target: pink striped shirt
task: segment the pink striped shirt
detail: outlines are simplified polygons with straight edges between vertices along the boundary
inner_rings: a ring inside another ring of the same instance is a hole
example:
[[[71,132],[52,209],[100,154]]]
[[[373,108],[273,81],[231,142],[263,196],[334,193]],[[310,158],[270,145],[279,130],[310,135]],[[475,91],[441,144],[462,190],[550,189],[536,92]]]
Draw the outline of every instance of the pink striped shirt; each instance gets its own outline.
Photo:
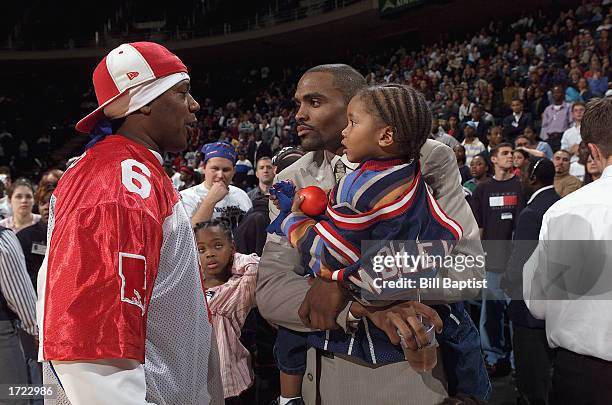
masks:
[[[231,277],[225,284],[207,289],[206,292],[209,308],[212,315],[212,323],[219,351],[223,389],[225,398],[236,396],[251,386],[253,382],[253,375],[249,353],[239,340],[241,329],[249,312],[255,305],[255,294],[256,280],[259,258],[256,254],[248,255],[236,253],[234,257]]]

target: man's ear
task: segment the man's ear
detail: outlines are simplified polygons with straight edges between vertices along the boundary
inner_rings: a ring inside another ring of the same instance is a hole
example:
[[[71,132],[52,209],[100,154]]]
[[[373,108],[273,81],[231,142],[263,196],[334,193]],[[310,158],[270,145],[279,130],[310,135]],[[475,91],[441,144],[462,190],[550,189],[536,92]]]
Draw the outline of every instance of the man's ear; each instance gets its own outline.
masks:
[[[150,104],[147,104],[139,109],[140,112],[145,115],[150,115],[151,111],[151,107]]]
[[[606,159],[601,152],[600,148],[595,144],[591,143],[587,144],[592,157],[599,169],[603,172],[606,166]]]
[[[390,126],[386,126],[388,127],[383,128],[380,133],[378,142],[380,147],[387,147],[391,146],[394,142],[394,128]]]

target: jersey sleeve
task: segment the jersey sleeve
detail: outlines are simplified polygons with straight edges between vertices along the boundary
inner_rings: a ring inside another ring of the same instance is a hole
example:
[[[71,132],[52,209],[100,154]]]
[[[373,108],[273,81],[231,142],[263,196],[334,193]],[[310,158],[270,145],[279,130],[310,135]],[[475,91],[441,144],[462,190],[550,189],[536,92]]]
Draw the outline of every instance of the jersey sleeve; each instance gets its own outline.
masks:
[[[49,249],[44,305],[43,329],[43,356],[45,360],[58,360],[67,361],[115,358],[127,358],[144,362],[147,310],[158,268],[163,232],[161,223],[145,210],[136,206],[132,208],[119,202],[111,202],[73,210],[55,222]]]
[[[323,218],[318,222],[300,212],[293,212],[282,223],[282,229],[292,246],[298,250],[302,266],[310,270],[313,275],[336,281],[342,281],[358,267],[360,253],[359,248],[350,241],[333,222]]]

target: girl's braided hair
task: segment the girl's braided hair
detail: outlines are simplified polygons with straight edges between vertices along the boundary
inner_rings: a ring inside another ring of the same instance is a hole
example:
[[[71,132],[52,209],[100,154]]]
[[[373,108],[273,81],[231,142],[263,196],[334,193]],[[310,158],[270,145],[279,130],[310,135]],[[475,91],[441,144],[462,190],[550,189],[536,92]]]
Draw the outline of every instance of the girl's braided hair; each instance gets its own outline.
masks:
[[[196,223],[192,230],[196,233],[201,230],[213,227],[219,227],[226,238],[229,242],[233,242],[233,236],[229,220],[225,218],[216,218],[208,221],[200,222]]]
[[[402,155],[409,159],[420,159],[420,150],[429,136],[432,123],[432,114],[425,98],[420,92],[408,86],[400,84],[385,84],[368,87],[359,91],[355,97],[360,97],[364,100],[369,112],[375,114],[387,125],[391,126],[394,132],[393,139],[399,145]]]

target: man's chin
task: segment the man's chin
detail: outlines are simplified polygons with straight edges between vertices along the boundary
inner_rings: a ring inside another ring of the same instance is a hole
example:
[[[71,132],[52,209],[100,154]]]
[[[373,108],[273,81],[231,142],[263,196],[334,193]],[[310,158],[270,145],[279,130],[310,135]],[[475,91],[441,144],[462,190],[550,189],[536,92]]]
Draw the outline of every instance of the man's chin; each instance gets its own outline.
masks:
[[[188,145],[187,142],[183,143],[174,145],[168,145],[164,151],[160,151],[163,153],[165,152],[174,153],[180,153],[186,150]]]
[[[325,146],[321,139],[316,137],[309,136],[305,136],[305,137],[300,138],[301,146],[304,151],[308,152],[312,151],[316,151],[325,149]]]

